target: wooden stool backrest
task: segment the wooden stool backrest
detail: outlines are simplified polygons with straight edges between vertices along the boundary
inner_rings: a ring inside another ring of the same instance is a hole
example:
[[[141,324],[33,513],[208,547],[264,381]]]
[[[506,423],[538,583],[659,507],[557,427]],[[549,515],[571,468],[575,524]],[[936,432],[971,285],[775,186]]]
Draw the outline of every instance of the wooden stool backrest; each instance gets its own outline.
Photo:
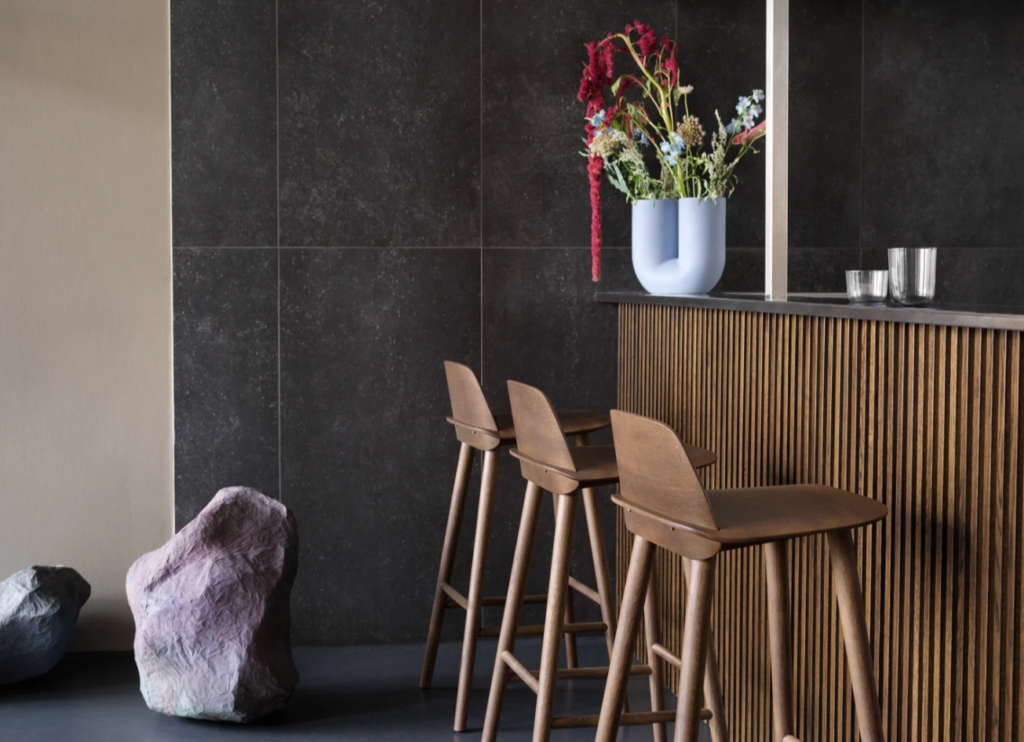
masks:
[[[549,400],[541,390],[521,383],[509,380],[508,385],[517,449],[523,454],[540,463],[572,472],[576,469],[556,414]]]
[[[452,418],[457,421],[479,429],[490,431],[497,435],[497,425],[474,372],[465,365],[450,361],[444,362],[452,410]]]
[[[611,419],[619,475],[621,497],[645,509],[705,530],[717,531],[718,527],[707,496],[678,436],[670,427],[658,421],[618,410],[611,410]]]

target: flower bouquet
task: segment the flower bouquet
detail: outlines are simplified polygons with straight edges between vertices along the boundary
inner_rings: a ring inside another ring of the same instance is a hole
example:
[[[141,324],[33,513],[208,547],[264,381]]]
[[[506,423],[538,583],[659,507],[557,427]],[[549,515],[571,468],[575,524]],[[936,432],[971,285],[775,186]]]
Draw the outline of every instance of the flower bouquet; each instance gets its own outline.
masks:
[[[604,177],[634,205],[634,266],[636,262],[637,205],[692,199],[686,208],[694,214],[714,213],[721,224],[721,262],[724,269],[724,202],[737,186],[736,166],[748,152],[756,152],[754,145],[766,132],[766,121],[756,122],[762,113],[763,91],[757,90],[739,99],[735,117],[725,124],[716,110],[717,127],[708,140],[702,121],[690,113],[689,99],[694,87],[680,84],[675,42],[664,36],[660,41],[650,26],[636,21],[626,26],[624,32],[587,44],[588,59],[584,66],[578,98],[587,105],[585,129],[592,210],[592,273],[594,281],[600,280],[601,216],[601,184]],[[629,55],[633,70],[615,77],[615,59],[618,54]],[[717,208],[700,210],[703,201],[710,201]],[[612,96],[611,106],[606,103],[606,88]],[[679,222],[680,237],[685,226]],[[639,94],[626,95],[632,89]]]

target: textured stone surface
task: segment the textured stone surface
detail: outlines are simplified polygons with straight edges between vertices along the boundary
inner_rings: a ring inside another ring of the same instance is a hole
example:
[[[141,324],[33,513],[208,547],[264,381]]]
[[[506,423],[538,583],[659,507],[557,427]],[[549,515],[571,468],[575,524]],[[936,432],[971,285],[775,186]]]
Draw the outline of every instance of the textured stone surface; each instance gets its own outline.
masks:
[[[443,420],[448,401],[438,363],[442,355],[470,362],[496,396],[502,379],[521,372],[551,383],[559,403],[596,396],[615,377],[602,335],[615,323],[595,324],[581,307],[593,291],[629,287],[629,254],[606,259],[602,284],[589,284],[586,253],[505,254],[503,247],[587,248],[590,218],[583,158],[578,155],[581,108],[575,97],[585,41],[637,17],[678,38],[684,79],[697,87],[695,110],[702,118],[731,111],[737,94],[765,84],[765,14],[744,0],[699,5],[671,0],[512,0],[349,3],[315,0],[267,2],[172,0],[177,523],[188,522],[223,481],[244,482],[288,503],[302,523],[307,555],[293,598],[296,642],[326,644],[418,641],[424,636],[458,448]],[[938,291],[941,299],[1020,302],[1024,287],[1024,225],[1018,203],[1024,137],[1010,135],[1024,99],[1010,93],[1021,76],[1024,5],[1003,0],[989,5],[919,0],[794,0],[791,6],[790,289],[842,291],[845,268],[875,266],[889,244],[940,244]],[[740,188],[728,208],[728,255],[721,290],[764,290],[764,156],[743,163]],[[517,467],[502,463],[511,520],[495,519],[487,585],[506,588],[523,489]],[[629,211],[623,199],[606,189],[605,245],[629,245]],[[277,164],[281,165],[280,329],[275,250],[183,250],[182,245],[276,245]],[[465,524],[454,580],[465,587],[473,528]],[[588,365],[542,370],[583,345]],[[395,588],[393,594],[358,576],[369,567]],[[275,88],[280,92],[280,159],[276,147]],[[474,478],[466,523],[471,523],[478,483]],[[459,636],[460,620],[447,620],[447,637]],[[278,398],[278,328],[281,346],[280,402]],[[487,620],[500,621],[500,609],[487,609]]]
[[[42,675],[53,668],[71,645],[80,610],[91,595],[90,584],[74,569],[63,567],[34,566],[18,572],[0,583],[0,684],[10,684]]]
[[[636,17],[652,25],[659,34],[675,36],[676,2],[669,0],[496,0],[482,4],[483,166],[483,239],[487,247],[577,247],[590,245],[590,204],[585,160],[581,155],[585,108],[576,98],[587,42],[621,29]],[[630,209],[622,195],[606,184],[603,190],[605,246],[629,245]],[[733,47],[732,63],[741,48]],[[626,70],[622,56],[616,64]]]
[[[480,3],[475,0],[446,0],[442,3],[377,0],[373,2],[338,2],[334,0],[281,0],[279,4],[280,174],[281,245],[288,246],[478,246],[480,235]]]
[[[273,249],[210,249],[174,248],[174,311],[175,475],[175,524],[179,530],[205,507],[211,494],[226,482],[243,483],[275,498],[279,496],[278,445],[278,422],[277,251]]]
[[[277,244],[277,119],[275,46],[276,0],[171,0],[171,35],[173,238],[174,246],[265,246]]]
[[[284,497],[302,524],[306,558],[295,587],[295,642],[302,644],[363,644],[422,641],[429,616],[459,445],[444,418],[450,409],[442,362],[448,358],[474,364],[480,348],[480,251],[476,249],[366,249],[338,250],[290,249],[282,253],[281,333],[282,469]],[[467,585],[470,552],[464,549],[457,560],[457,585]],[[461,630],[461,620],[450,618],[445,623]],[[461,529],[471,545],[473,527]]]
[[[1024,246],[1024,223],[1019,205],[1024,201],[1024,136],[1006,132],[1006,122],[1020,121],[1024,113],[1024,97],[1016,94],[1024,77],[1024,52],[1019,40],[1024,32],[1024,4],[1017,2],[969,3],[941,0],[926,3],[913,0],[866,0],[864,7],[863,181],[863,243],[864,247],[924,246],[984,248]],[[992,132],[991,136],[972,136],[972,132]]]
[[[507,380],[512,379],[542,387],[558,409],[587,409],[606,411],[616,404],[617,307],[593,301],[595,286],[605,290],[641,288],[633,276],[630,249],[605,249],[602,283],[595,285],[589,275],[590,254],[588,249],[532,249],[495,249],[485,251],[483,271],[484,298],[482,384],[495,413],[509,412]],[[511,563],[521,515],[525,485],[518,463],[504,454],[499,475],[500,497],[496,498],[491,554],[501,554]],[[536,547],[529,573],[528,592],[547,592],[554,521],[551,497],[544,498]],[[572,564],[572,575],[594,586],[592,559],[581,505],[577,519]],[[610,566],[614,550],[614,507],[608,498],[612,489],[599,489],[599,500]],[[509,569],[489,569],[485,594],[502,594],[507,590]],[[578,621],[601,621],[598,606],[573,596]],[[524,609],[524,622],[544,622],[543,606],[529,606]],[[592,436],[593,443],[612,443],[609,431],[603,431]]]
[[[198,516],[160,549],[142,556],[129,571],[127,581],[128,598],[136,623],[135,653],[144,697],[149,708],[169,715],[222,721],[249,722],[283,706],[299,681],[291,653],[289,597],[297,568],[298,541],[295,520],[283,505],[254,490],[240,486],[222,489]]]

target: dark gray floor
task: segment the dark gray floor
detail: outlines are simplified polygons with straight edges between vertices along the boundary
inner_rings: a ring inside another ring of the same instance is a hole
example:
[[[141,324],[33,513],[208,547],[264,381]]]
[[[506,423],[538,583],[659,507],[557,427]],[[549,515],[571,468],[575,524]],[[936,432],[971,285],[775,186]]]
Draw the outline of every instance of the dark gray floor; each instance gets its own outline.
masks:
[[[344,648],[304,648],[294,652],[303,679],[286,710],[253,725],[243,726],[190,721],[162,716],[147,709],[138,690],[138,678],[131,655],[70,655],[47,677],[0,690],[0,739],[22,742],[158,742],[240,740],[259,742],[266,740],[393,740],[405,742],[447,739],[471,742],[480,738],[495,644],[493,640],[480,643],[468,733],[452,732],[459,645],[447,644],[441,646],[433,690],[421,691],[418,684],[423,649],[421,645]],[[515,742],[531,739],[535,695],[520,682],[509,686],[501,725],[500,742]],[[558,714],[599,712],[604,681],[586,680],[562,682],[555,709]],[[600,639],[581,639],[581,664],[602,665],[608,661]],[[630,691],[634,711],[650,708],[646,677],[633,678]],[[553,731],[553,742],[575,742],[593,739],[594,729]],[[516,649],[529,666],[537,666],[539,642],[524,639]],[[650,727],[624,728],[620,740],[651,740]]]

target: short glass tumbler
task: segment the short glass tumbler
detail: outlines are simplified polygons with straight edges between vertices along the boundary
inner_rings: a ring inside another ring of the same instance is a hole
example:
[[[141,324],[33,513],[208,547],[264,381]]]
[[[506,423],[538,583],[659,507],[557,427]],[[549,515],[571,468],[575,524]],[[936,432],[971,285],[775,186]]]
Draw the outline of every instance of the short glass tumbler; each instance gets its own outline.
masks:
[[[847,270],[846,275],[846,285],[848,298],[852,302],[861,302],[880,303],[884,302],[888,294],[889,286],[888,270]]]
[[[896,303],[903,305],[918,305],[927,303],[933,300],[935,295],[936,267],[936,247],[927,248],[890,248],[888,252],[890,286],[892,298]]]

